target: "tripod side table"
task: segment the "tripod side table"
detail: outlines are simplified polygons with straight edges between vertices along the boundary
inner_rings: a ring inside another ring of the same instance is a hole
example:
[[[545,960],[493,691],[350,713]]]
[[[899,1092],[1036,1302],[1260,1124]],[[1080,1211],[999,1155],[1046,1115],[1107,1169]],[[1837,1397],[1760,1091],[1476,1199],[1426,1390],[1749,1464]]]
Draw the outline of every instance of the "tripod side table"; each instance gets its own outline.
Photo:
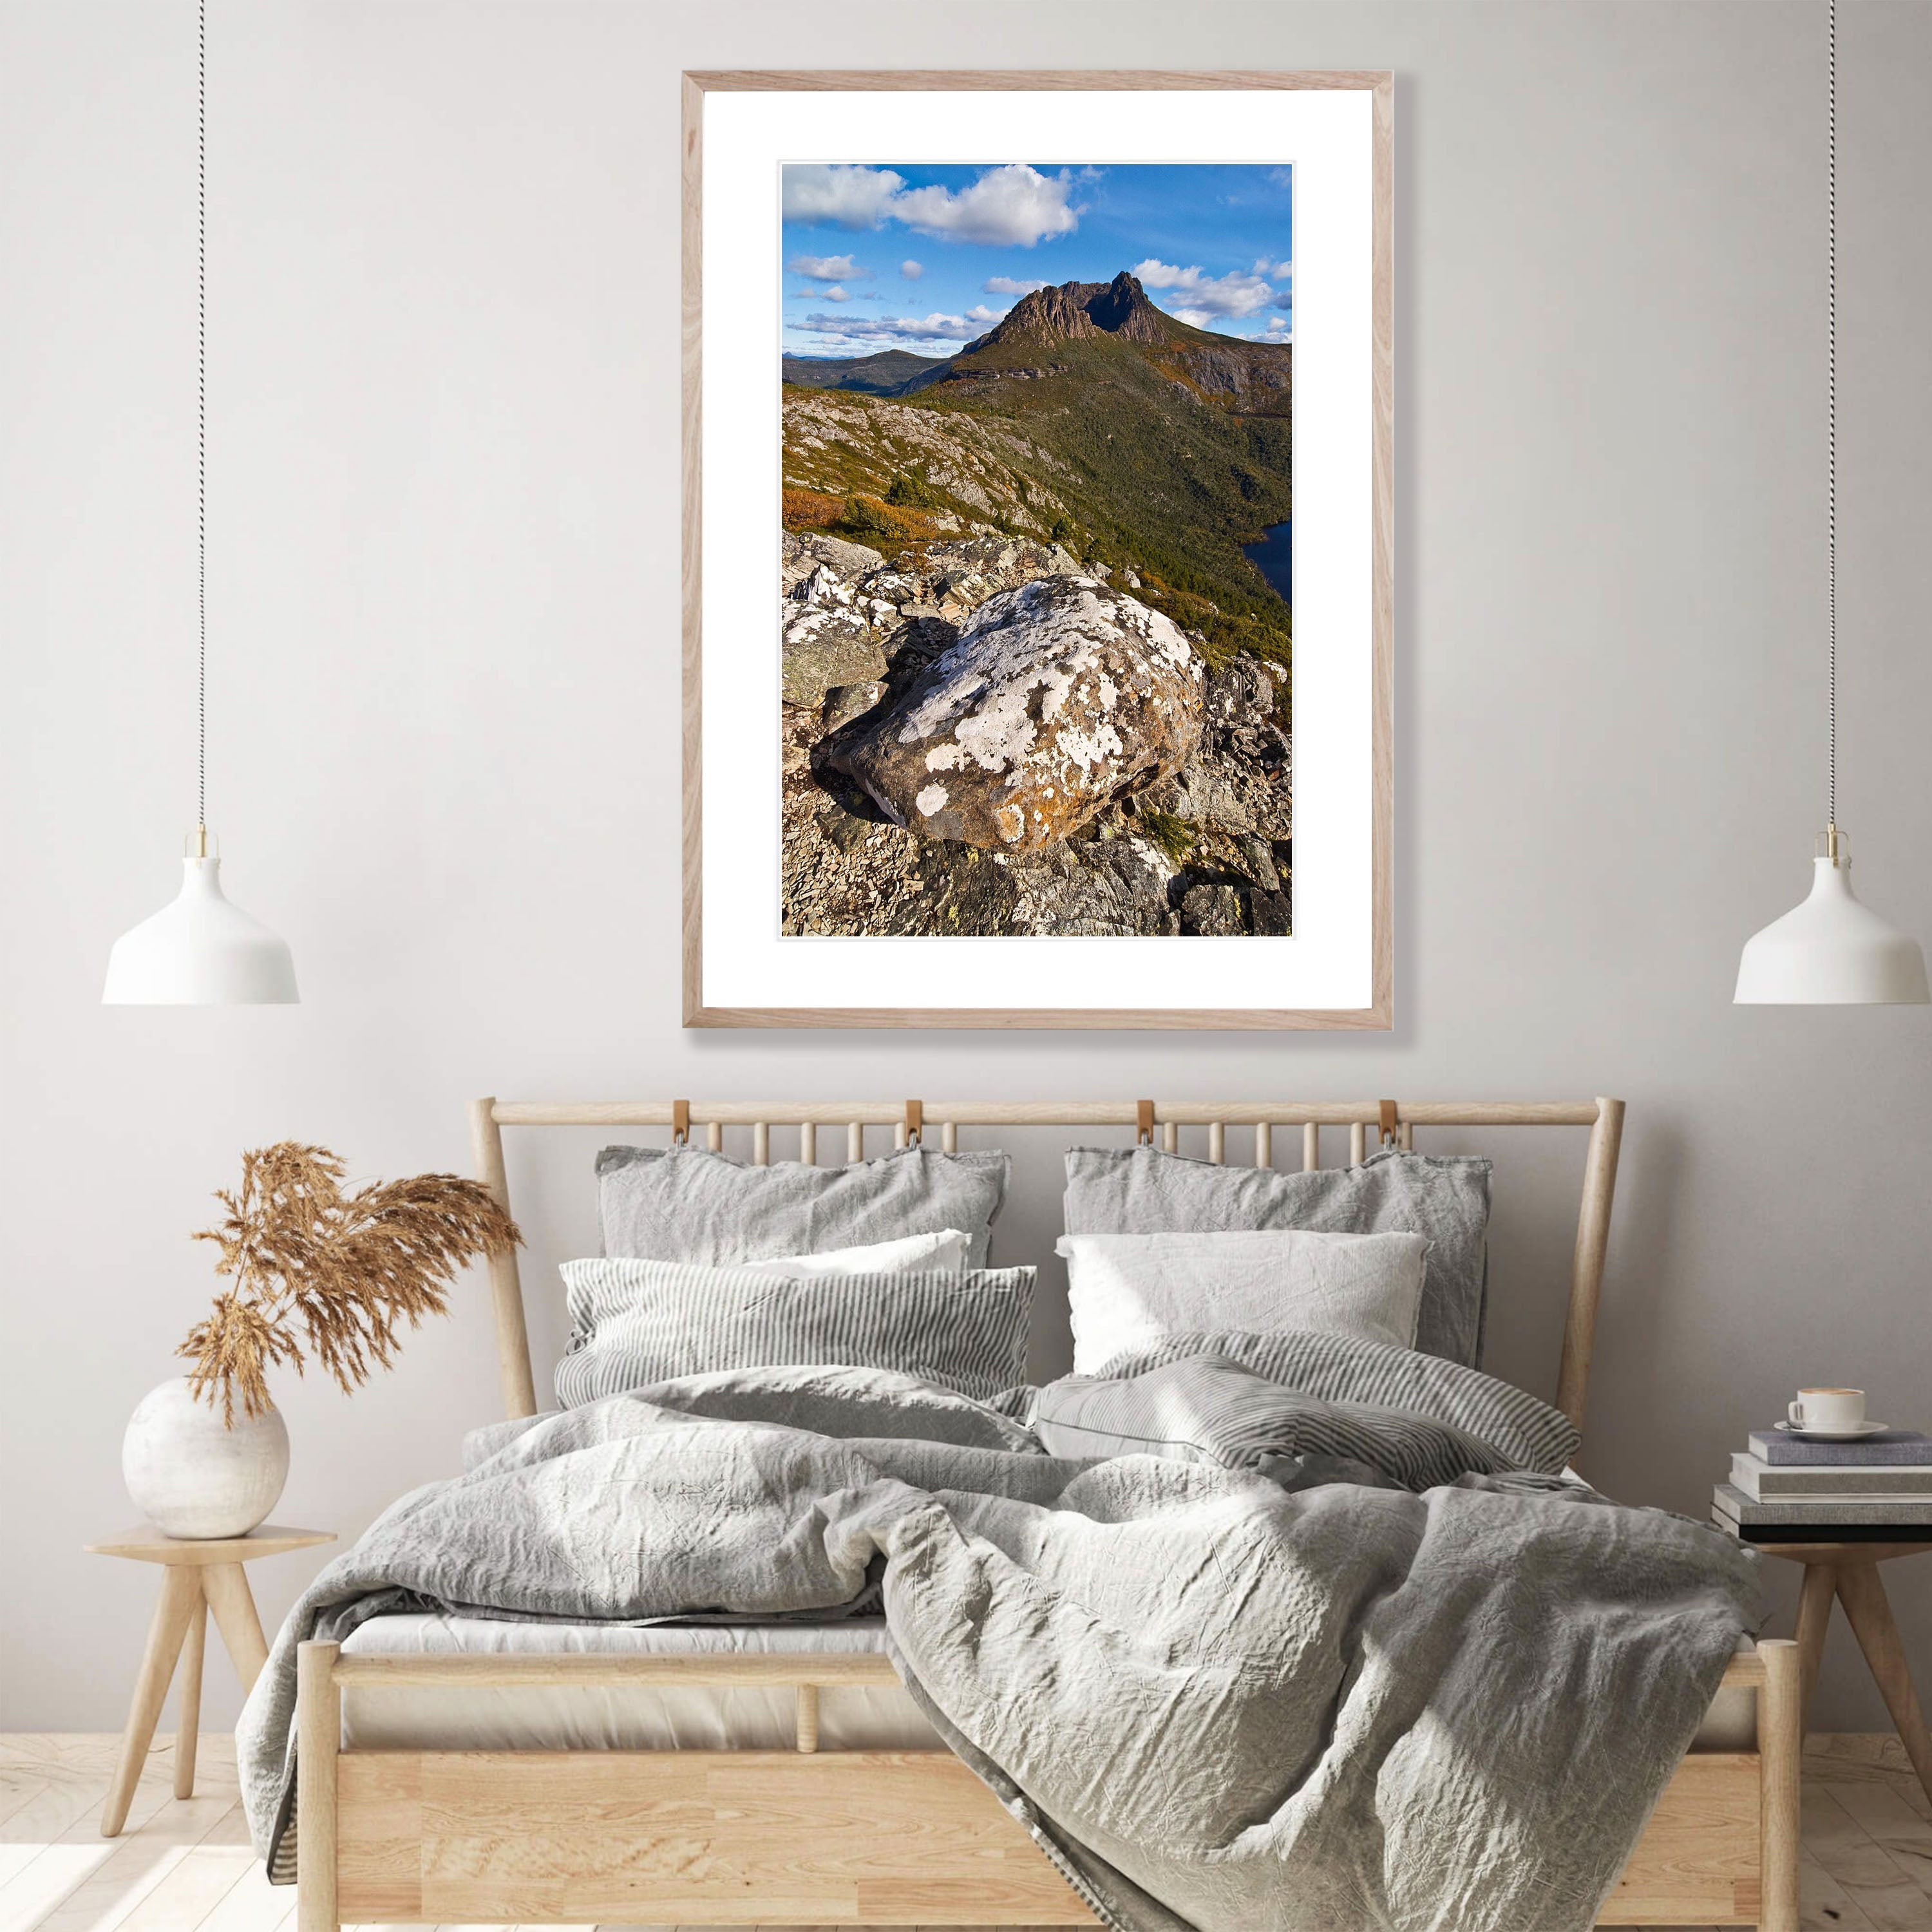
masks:
[[[1808,1708],[1834,1604],[1842,1606],[1921,1784],[1932,1797],[1932,1741],[1878,1566],[1886,1561],[1932,1551],[1932,1540],[1906,1540],[1887,1528],[1861,1534],[1856,1526],[1833,1526],[1833,1537],[1811,1540],[1748,1539],[1761,1552],[1804,1565],[1796,1634],[1802,1661],[1804,1702]]]
[[[250,1690],[267,1657],[267,1645],[242,1565],[255,1558],[332,1542],[334,1533],[263,1524],[242,1538],[195,1540],[172,1539],[144,1522],[114,1538],[85,1546],[89,1552],[164,1565],[161,1592],[150,1628],[113,1780],[100,1822],[103,1838],[117,1837],[124,1824],[177,1663],[182,1660],[174,1795],[185,1798],[193,1792],[206,1616],[211,1612],[245,1693]]]

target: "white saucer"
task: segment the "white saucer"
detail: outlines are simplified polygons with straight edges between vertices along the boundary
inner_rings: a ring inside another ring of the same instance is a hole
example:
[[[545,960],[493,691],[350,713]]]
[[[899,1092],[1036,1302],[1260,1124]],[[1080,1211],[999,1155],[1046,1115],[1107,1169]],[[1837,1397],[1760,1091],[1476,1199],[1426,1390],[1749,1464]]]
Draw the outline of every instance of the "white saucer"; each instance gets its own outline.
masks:
[[[1774,1426],[1778,1430],[1802,1439],[1832,1442],[1856,1441],[1875,1434],[1887,1432],[1889,1424],[1870,1420],[1847,1430],[1836,1430],[1814,1428],[1800,1428],[1787,1420],[1778,1421]]]

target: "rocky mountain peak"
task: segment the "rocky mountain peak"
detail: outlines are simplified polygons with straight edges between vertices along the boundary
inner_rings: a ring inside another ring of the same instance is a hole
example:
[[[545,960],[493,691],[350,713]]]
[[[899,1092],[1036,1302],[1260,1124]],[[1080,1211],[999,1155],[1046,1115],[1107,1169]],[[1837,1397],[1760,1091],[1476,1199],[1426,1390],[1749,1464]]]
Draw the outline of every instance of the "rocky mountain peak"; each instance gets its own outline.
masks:
[[[1124,269],[1088,303],[1086,311],[1098,329],[1133,340],[1157,341],[1166,338],[1164,319],[1148,299],[1138,280]]]
[[[1050,340],[1110,335],[1140,343],[1158,343],[1167,339],[1169,332],[1164,318],[1148,300],[1138,280],[1124,269],[1109,283],[1068,282],[1034,290],[1022,296],[995,328],[968,345],[966,352],[1017,340]]]

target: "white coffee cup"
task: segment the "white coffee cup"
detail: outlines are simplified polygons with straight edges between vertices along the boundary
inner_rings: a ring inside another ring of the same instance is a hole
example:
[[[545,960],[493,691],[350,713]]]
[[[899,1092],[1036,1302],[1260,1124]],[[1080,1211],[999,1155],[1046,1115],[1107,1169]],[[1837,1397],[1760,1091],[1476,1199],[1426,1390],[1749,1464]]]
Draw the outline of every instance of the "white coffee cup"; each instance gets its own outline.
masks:
[[[1866,1394],[1862,1390],[1832,1388],[1800,1388],[1796,1400],[1788,1406],[1788,1418],[1793,1428],[1821,1432],[1849,1433],[1857,1430],[1865,1420]]]

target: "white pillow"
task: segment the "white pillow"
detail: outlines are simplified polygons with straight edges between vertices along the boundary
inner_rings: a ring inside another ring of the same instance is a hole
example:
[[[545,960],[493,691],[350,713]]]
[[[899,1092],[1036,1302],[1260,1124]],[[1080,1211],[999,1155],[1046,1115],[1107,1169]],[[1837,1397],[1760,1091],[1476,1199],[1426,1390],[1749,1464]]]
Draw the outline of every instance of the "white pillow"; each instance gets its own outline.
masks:
[[[1094,1374],[1119,1353],[1180,1332],[1232,1330],[1272,1334],[1291,1330],[1342,1334],[1408,1348],[1414,1344],[1428,1240],[1412,1232],[1354,1234],[1280,1230],[1062,1236],[1055,1252],[1067,1261],[1076,1374]]]
[[[785,1279],[802,1280],[860,1273],[962,1272],[965,1270],[971,1237],[960,1230],[949,1228],[878,1243],[811,1254],[734,1264],[736,1272],[762,1273]]]

